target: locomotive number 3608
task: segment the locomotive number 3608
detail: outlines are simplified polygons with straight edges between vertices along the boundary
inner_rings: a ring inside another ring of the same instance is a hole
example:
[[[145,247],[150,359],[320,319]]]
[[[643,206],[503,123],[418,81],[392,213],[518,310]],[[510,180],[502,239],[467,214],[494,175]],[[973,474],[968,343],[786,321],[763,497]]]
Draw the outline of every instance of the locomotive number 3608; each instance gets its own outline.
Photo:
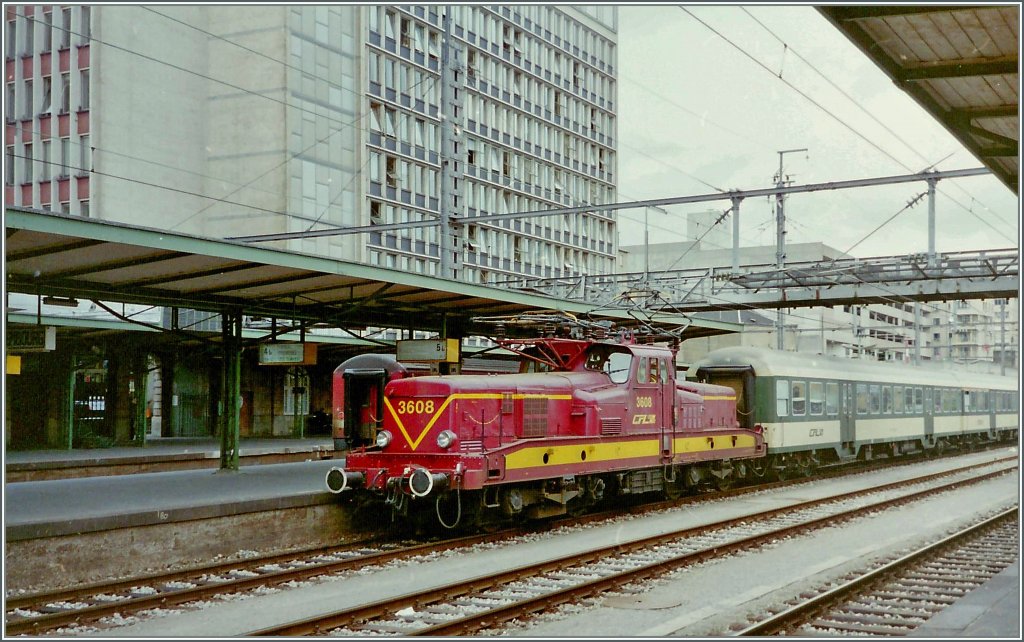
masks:
[[[397,405],[397,414],[410,414],[433,413],[435,408],[434,400],[400,400]]]

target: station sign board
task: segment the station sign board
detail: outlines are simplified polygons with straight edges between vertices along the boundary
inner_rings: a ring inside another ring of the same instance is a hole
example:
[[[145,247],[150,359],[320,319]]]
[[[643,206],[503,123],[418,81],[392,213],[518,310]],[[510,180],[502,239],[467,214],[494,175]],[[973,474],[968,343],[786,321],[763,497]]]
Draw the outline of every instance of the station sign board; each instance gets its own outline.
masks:
[[[317,344],[313,343],[264,343],[259,345],[259,365],[315,365],[317,361]]]
[[[7,330],[6,345],[8,352],[15,353],[38,352],[51,351],[55,349],[56,341],[56,328],[52,326],[34,326],[12,327],[8,326]]]
[[[397,340],[396,345],[396,359],[401,362],[439,362],[458,363],[460,359],[460,339],[439,339],[417,340]]]

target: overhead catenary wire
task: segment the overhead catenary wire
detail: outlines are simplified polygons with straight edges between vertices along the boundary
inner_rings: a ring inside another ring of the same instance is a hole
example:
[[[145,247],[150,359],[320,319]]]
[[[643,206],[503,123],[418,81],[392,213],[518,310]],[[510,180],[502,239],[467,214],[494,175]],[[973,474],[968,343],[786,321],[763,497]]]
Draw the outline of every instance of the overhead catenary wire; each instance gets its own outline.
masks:
[[[777,78],[806,100],[859,138],[891,160],[910,171],[908,166],[841,118],[788,80],[778,75],[769,67],[719,31],[683,6],[677,7],[763,69]],[[951,197],[946,196],[999,235],[1010,240],[1014,240],[989,222]]]
[[[875,115],[864,106],[862,101],[857,100],[849,94],[826,74],[822,72],[808,60],[801,55],[771,29],[755,16],[745,7],[740,7],[746,14],[772,36],[782,44],[786,51],[790,51],[800,60],[861,111],[868,116],[881,127],[891,136],[901,143],[919,157],[923,162],[929,162],[928,158]],[[1003,224],[1012,225],[993,210],[977,199],[962,186],[958,183],[953,184],[962,191],[974,201],[979,203]],[[940,162],[949,158],[950,154],[946,158],[930,164],[929,167],[934,167]],[[910,171],[910,166],[902,164],[904,168]]]

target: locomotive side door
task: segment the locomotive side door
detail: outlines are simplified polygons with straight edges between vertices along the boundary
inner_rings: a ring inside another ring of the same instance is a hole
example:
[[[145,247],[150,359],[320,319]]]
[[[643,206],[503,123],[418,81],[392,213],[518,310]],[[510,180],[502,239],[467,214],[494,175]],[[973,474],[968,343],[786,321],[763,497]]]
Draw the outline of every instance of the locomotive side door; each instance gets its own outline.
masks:
[[[647,433],[656,432],[661,443],[660,449],[662,458],[671,457],[671,414],[666,416],[664,409],[664,390],[666,383],[662,381],[662,368],[657,357],[649,356],[638,356],[636,374],[633,384],[632,406],[630,419],[632,430],[637,433]]]
[[[659,385],[661,397],[661,454],[663,462],[671,462],[673,455],[674,433],[677,427],[675,380],[674,364],[668,359],[660,356],[657,360],[659,368]]]
[[[349,448],[372,445],[383,420],[383,393],[387,380],[386,370],[365,368],[348,370],[344,374],[344,432]]]

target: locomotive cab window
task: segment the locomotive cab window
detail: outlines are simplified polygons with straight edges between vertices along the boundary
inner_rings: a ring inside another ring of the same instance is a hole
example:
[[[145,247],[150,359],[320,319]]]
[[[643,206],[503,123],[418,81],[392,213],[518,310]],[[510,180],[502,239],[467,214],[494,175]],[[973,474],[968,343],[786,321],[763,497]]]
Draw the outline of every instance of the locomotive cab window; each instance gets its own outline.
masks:
[[[621,384],[629,380],[629,372],[631,367],[632,355],[629,351],[606,346],[592,346],[584,363],[586,369],[608,374],[613,383]]]
[[[614,352],[609,355],[607,360],[604,365],[603,371],[608,374],[613,383],[620,384],[625,383],[629,380],[629,375],[632,359],[632,355],[627,352]]]

